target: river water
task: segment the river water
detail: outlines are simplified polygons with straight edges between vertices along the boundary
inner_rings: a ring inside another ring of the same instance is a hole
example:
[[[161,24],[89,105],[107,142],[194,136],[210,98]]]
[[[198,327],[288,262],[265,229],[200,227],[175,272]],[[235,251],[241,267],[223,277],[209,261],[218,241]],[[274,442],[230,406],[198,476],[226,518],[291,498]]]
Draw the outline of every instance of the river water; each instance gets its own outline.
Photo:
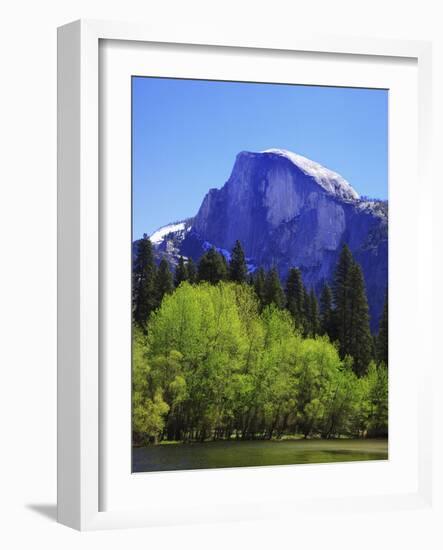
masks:
[[[174,444],[163,444],[133,449],[133,472],[143,472],[233,467],[325,463],[354,461],[383,460],[388,459],[388,440],[340,440],[294,440],[272,441],[221,441],[200,443]]]

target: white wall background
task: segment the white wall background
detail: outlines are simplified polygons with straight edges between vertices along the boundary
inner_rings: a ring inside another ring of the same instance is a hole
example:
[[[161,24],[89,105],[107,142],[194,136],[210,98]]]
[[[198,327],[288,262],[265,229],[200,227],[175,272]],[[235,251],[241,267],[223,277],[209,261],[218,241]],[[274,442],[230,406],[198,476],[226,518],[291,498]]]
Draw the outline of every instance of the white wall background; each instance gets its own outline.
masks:
[[[389,516],[315,517],[300,523],[295,516],[292,525],[277,523],[222,525],[79,534],[55,523],[56,469],[56,27],[79,17],[136,21],[152,24],[166,20],[171,27],[208,28],[261,29],[264,35],[278,35],[281,29],[297,31],[298,26],[322,33],[433,40],[435,48],[434,71],[436,160],[442,145],[443,41],[441,3],[437,0],[303,0],[233,0],[214,1],[194,0],[77,0],[41,1],[17,0],[2,4],[0,35],[1,76],[0,95],[0,229],[2,266],[0,270],[0,417],[1,421],[0,482],[0,545],[4,548],[93,548],[104,545],[108,548],[139,546],[155,548],[279,548],[294,547],[313,548],[330,547],[331,534],[341,534],[343,548],[441,548],[442,534],[429,514],[393,513]],[[441,284],[441,262],[435,268],[435,280]],[[434,200],[435,214],[440,216],[438,202]],[[435,430],[441,442],[441,423]],[[435,235],[441,250],[441,235]],[[437,412],[441,415],[441,406],[437,403]]]

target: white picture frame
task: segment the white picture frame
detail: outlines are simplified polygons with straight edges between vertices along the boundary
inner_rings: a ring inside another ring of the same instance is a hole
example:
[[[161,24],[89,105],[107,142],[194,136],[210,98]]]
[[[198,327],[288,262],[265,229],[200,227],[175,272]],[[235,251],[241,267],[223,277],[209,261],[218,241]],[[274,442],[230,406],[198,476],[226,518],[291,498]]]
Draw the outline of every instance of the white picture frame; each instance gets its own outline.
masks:
[[[284,56],[289,52],[300,52],[367,59],[413,60],[416,65],[418,86],[417,115],[417,158],[419,189],[427,189],[426,202],[432,199],[431,168],[431,47],[429,43],[301,35],[271,39],[254,37],[252,32],[245,37],[231,36],[227,33],[219,37],[186,36],[186,29],[180,35],[133,24],[93,21],[78,21],[60,28],[58,35],[58,232],[58,296],[58,518],[61,523],[82,530],[182,523],[228,519],[253,519],[285,514],[282,503],[288,508],[288,494],[267,492],[259,498],[251,497],[247,507],[234,503],[235,495],[218,504],[187,507],[178,502],[176,507],[131,505],[122,498],[121,504],[114,498],[112,509],[103,509],[102,485],[107,478],[102,455],[108,449],[104,436],[105,397],[101,385],[103,369],[99,343],[101,330],[101,303],[107,294],[99,285],[103,260],[102,231],[107,228],[99,220],[106,215],[100,183],[100,138],[99,115],[101,108],[99,90],[101,41],[125,41],[128,47],[137,44],[173,44],[177,48],[188,46],[229,48],[230,54],[262,51]],[[320,511],[331,505],[344,512],[357,507],[363,511],[409,508],[418,509],[429,508],[432,502],[431,379],[432,351],[430,347],[423,354],[424,359],[416,387],[417,458],[410,467],[417,468],[417,479],[408,490],[362,495],[328,493],[328,498],[314,491],[311,499],[289,502],[289,510],[301,505],[305,511]],[[421,243],[426,243],[431,231],[431,218],[423,210],[419,217]],[[225,482],[219,472],[204,471],[192,483]],[[274,481],[284,484],[290,470],[271,468]],[[432,246],[423,244],[419,253],[424,265],[432,258]],[[240,474],[238,469],[230,474],[240,484],[240,476],[253,478],[257,473]],[[173,474],[185,484],[192,473]],[[334,475],[343,475],[343,465],[335,468]],[[417,299],[420,311],[427,306]],[[157,477],[156,486],[161,486],[163,478]],[[417,274],[417,284],[426,274]],[[147,482],[154,486],[154,477]]]

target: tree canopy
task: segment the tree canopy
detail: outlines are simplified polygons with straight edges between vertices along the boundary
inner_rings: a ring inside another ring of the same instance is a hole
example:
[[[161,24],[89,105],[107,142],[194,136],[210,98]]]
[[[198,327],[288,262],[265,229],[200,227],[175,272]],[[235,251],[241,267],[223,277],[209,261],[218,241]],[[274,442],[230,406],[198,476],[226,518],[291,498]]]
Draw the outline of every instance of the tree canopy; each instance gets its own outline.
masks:
[[[305,288],[301,269],[295,267],[289,270],[284,290],[276,266],[266,270],[262,267],[249,275],[241,242],[236,242],[228,265],[223,255],[213,247],[203,254],[196,266],[191,259],[180,257],[173,274],[166,257],[161,258],[157,267],[151,242],[146,235],[139,242],[133,268],[133,421],[134,443],[181,440],[277,438],[292,435],[335,437],[387,436],[388,426],[388,293],[374,346],[369,327],[369,314],[364,280],[361,268],[346,245],[342,249],[331,287],[326,283],[321,289]]]
[[[387,379],[384,367],[377,367],[372,363],[367,376],[359,377],[352,371],[351,362],[341,360],[337,350],[327,337],[305,338],[296,330],[290,312],[271,303],[260,314],[260,304],[251,285],[226,282],[191,285],[185,281],[171,294],[165,294],[160,307],[150,316],[148,336],[134,332],[134,437],[136,441],[179,440],[199,440],[236,437],[246,439],[280,437],[285,434],[298,433],[306,436],[336,437],[340,435],[359,436],[367,432],[380,433],[387,430]]]

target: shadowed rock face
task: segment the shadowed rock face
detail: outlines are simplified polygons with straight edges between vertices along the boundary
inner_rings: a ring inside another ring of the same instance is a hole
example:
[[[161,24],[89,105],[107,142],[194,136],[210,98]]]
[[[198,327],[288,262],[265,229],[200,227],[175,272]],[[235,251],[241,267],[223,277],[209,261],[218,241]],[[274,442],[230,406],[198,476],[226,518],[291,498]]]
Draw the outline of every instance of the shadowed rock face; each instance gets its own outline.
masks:
[[[314,179],[285,157],[270,153],[257,154],[251,153],[240,153],[237,158],[231,177],[221,190],[212,189],[206,196],[192,226],[196,232],[210,242],[230,250],[237,239],[241,240],[247,254],[255,259],[257,264],[268,267],[274,263],[280,268],[282,277],[290,266],[314,266],[321,260],[325,251],[338,249],[346,226],[345,203],[323,189]]]
[[[388,278],[388,221],[386,204],[375,201],[363,201],[349,184],[342,177],[314,162],[287,151],[271,150],[261,153],[242,152],[238,155],[230,178],[221,189],[211,189],[205,197],[188,231],[184,234],[179,247],[180,253],[197,260],[208,243],[229,252],[239,238],[251,265],[269,268],[276,265],[283,280],[291,267],[300,267],[305,284],[319,292],[325,281],[330,281],[342,246],[346,242],[364,271],[370,308],[372,329],[376,330],[381,312]]]

